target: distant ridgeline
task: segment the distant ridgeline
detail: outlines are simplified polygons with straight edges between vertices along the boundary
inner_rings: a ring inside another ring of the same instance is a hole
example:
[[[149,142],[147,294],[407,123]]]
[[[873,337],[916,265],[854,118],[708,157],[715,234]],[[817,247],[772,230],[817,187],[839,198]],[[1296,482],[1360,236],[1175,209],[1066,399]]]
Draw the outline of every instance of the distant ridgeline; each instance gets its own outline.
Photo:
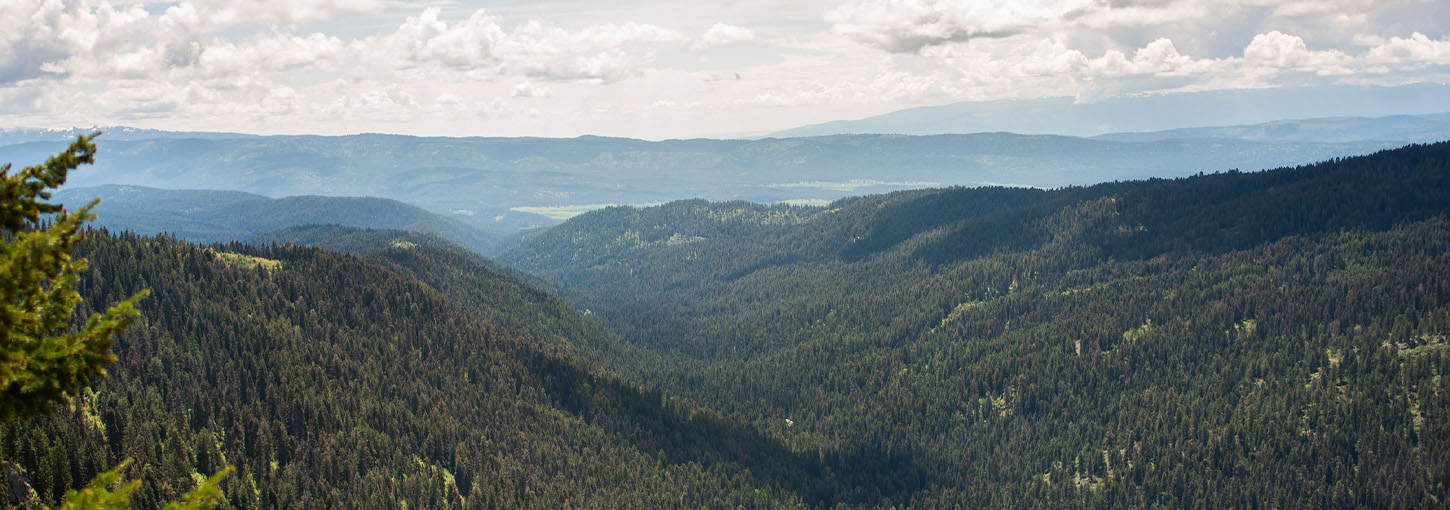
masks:
[[[646,353],[579,352],[588,359],[741,420],[800,452],[891,452],[904,473],[876,481],[888,502],[918,507],[1189,507],[1422,507],[1443,505],[1450,492],[1450,347],[1450,142],[1256,173],[1226,173],[1051,190],[994,188],[909,191],[840,200],[822,209],[687,201],[642,209],[612,208],[583,215],[523,241],[500,260],[560,283],[578,306]]]
[[[530,138],[446,138],[370,134],[343,136],[252,136],[112,130],[99,139],[102,155],[94,168],[74,174],[70,186],[120,185],[241,191],[273,197],[312,195],[379,197],[403,201],[476,227],[505,232],[555,224],[572,213],[613,204],[652,204],[688,197],[759,202],[821,203],[850,196],[943,185],[1005,185],[1049,188],[1114,180],[1185,176],[1201,171],[1253,170],[1371,152],[1422,140],[1425,132],[1450,136],[1450,122],[1425,117],[1426,128],[1384,130],[1376,123],[1340,128],[1317,123],[1302,130],[1316,135],[1303,139],[1259,136],[1260,128],[1131,134],[1117,140],[977,131],[994,127],[931,136],[860,134],[798,138],[662,140],[656,141],[588,136],[564,139]],[[0,161],[39,161],[63,147],[66,137],[44,132],[43,137],[0,131]],[[368,228],[404,228],[399,225],[372,225]]]
[[[108,185],[88,188],[68,188],[56,194],[56,200],[67,204],[82,204],[96,198],[103,200],[96,210],[98,217],[95,224],[117,231],[130,231],[145,234],[167,233],[185,240],[202,243],[273,239],[302,232],[270,234],[274,231],[306,226],[333,225],[378,229],[400,229],[423,235],[437,236],[479,253],[493,253],[502,248],[503,235],[485,231],[477,227],[394,200],[369,197],[294,196],[278,199],[236,191],[159,189],[139,186]],[[310,240],[320,240],[332,236],[312,230]]]

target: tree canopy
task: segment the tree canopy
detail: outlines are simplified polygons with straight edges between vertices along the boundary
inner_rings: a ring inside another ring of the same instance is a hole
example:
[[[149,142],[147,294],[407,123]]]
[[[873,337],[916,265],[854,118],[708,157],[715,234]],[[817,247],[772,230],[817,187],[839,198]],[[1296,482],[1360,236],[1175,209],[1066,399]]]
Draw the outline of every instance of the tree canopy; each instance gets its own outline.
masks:
[[[54,189],[64,184],[69,173],[80,165],[94,163],[96,133],[80,136],[66,150],[37,165],[27,166],[12,174],[8,163],[0,167],[0,234],[4,241],[0,248],[0,375],[0,424],[52,411],[56,406],[69,403],[93,378],[106,375],[105,366],[117,359],[110,351],[114,335],[134,322],[138,315],[135,304],[149,293],[143,289],[90,317],[79,328],[71,325],[73,311],[82,298],[74,288],[87,266],[86,259],[72,257],[73,247],[84,239],[83,223],[95,217],[90,211],[98,202],[94,201],[72,212],[60,205],[46,202]],[[120,483],[121,473],[130,461],[94,478],[90,484],[79,491],[68,491],[59,508],[129,508],[129,495],[140,482]],[[184,502],[167,508],[211,508],[219,499],[218,481],[231,470],[226,468],[186,496]]]

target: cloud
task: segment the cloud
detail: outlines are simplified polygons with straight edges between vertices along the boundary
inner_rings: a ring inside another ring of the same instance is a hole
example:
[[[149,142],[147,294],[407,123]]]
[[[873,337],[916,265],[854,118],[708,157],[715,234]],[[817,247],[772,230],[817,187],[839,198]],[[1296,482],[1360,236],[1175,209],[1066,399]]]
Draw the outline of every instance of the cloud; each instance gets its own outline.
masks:
[[[747,28],[721,23],[715,23],[705,32],[701,38],[691,46],[698,51],[712,47],[753,40],[755,36],[754,32]]]
[[[682,34],[653,25],[632,23],[599,25],[573,32],[538,21],[531,21],[506,31],[495,18],[480,8],[464,21],[451,24],[439,18],[441,10],[429,7],[419,17],[410,17],[393,34],[369,43],[388,48],[402,65],[410,67],[437,67],[476,72],[483,76],[515,73],[540,80],[612,82],[634,75],[653,58],[649,51],[637,51],[633,46],[652,43],[679,43],[686,39]]]
[[[1026,32],[1035,27],[1061,19],[1078,15],[1092,3],[1087,0],[864,0],[845,4],[830,11],[825,15],[836,33],[893,52],[915,52],[926,46],[979,38],[1002,38]]]
[[[615,82],[635,75],[654,58],[648,51],[636,49],[633,45],[647,43],[677,43],[686,40],[682,34],[653,25],[632,23],[599,25],[574,33],[536,21],[517,27],[506,42],[503,54],[513,69],[533,78],[560,81],[572,81]]]
[[[1078,45],[1086,40],[1054,31],[1052,35],[1035,37],[1027,32],[1006,38],[975,39],[968,43],[946,43],[924,46],[913,53],[879,53],[892,56],[888,67],[877,74],[892,81],[916,86],[874,90],[881,100],[925,102],[944,96],[959,100],[985,100],[1066,95],[1085,100],[1137,93],[1159,93],[1178,90],[1206,90],[1330,83],[1353,77],[1360,79],[1381,76],[1375,83],[1406,83],[1417,70],[1436,71],[1443,81],[1445,66],[1450,65],[1450,37],[1437,40],[1420,33],[1388,38],[1365,35],[1352,38],[1358,48],[1348,51],[1307,42],[1301,35],[1272,30],[1245,36],[1237,52],[1222,56],[1196,55],[1181,50],[1175,39],[1160,36],[1137,48],[1112,43],[1092,54]],[[860,95],[850,91],[866,91],[870,82],[860,79],[847,82],[824,82],[792,90],[776,89],[755,98],[761,104],[793,105],[847,101]]]
[[[13,0],[0,3],[0,83],[14,82],[39,77],[66,75],[73,69],[65,63],[74,56],[104,51],[135,36],[151,15],[139,7],[118,10],[106,3],[93,9],[86,4],[36,0]]]
[[[1136,72],[1172,73],[1193,65],[1193,59],[1180,53],[1173,42],[1165,37],[1154,40],[1144,47],[1136,51],[1133,60]]]
[[[1382,42],[1368,51],[1365,57],[1366,61],[1373,64],[1406,64],[1416,67],[1426,65],[1439,65],[1450,64],[1450,36],[1439,40],[1434,40],[1421,33],[1415,32],[1409,38],[1394,37]]]
[[[1187,20],[1209,18],[1221,4],[1200,0],[867,0],[854,0],[827,12],[826,18],[835,33],[859,42],[897,53],[914,53],[931,46],[983,39],[999,39],[1022,35],[1052,36],[1071,29],[1103,29],[1160,25]]]
[[[1326,15],[1337,17],[1357,17],[1395,2],[1397,0],[1303,0],[1281,1],[1251,0],[1241,0],[1235,3],[1257,6],[1272,7],[1271,15],[1277,17],[1296,17]]]
[[[302,68],[309,68],[327,71],[335,68],[337,59],[346,51],[346,46],[340,39],[320,33],[313,33],[306,37],[276,33],[255,36],[242,44],[235,44],[223,42],[200,48],[196,61],[202,74],[209,77],[222,77],[261,70],[272,71],[283,71]]]
[[[326,57],[336,55],[343,45],[338,39],[320,34],[301,37],[276,32],[257,34],[241,44],[228,42],[212,34],[223,30],[250,25],[292,25],[325,19],[338,12],[369,10],[379,5],[377,1],[325,0],[234,0],[202,3],[182,2],[171,5],[155,15],[140,5],[118,8],[106,2],[77,1],[13,0],[0,3],[0,84],[35,78],[62,78],[82,75],[96,78],[161,79],[166,71],[208,69],[201,73],[215,75],[221,72],[280,70],[317,64]]]
[[[466,20],[452,25],[439,19],[440,9],[435,7],[424,10],[420,16],[410,17],[392,34],[382,40],[381,45],[392,51],[403,64],[430,64],[462,69],[494,68],[501,65],[501,60],[496,55],[498,45],[508,36],[495,20],[483,10],[476,11]]]
[[[1174,42],[1167,38],[1156,39],[1139,48],[1109,49],[1094,57],[1073,47],[1063,38],[1046,37],[1033,41],[1002,41],[990,44],[941,46],[924,49],[919,58],[930,62],[935,90],[957,97],[968,96],[977,99],[998,99],[1022,97],[1060,96],[1099,97],[1106,87],[1116,87],[1123,81],[1153,82],[1157,83],[1221,71],[1227,64],[1219,59],[1198,59],[1180,52]]]
[[[311,22],[329,19],[339,14],[376,12],[384,6],[382,0],[221,0],[208,3],[217,5],[206,18],[213,28],[263,23],[290,26],[296,26]],[[179,5],[191,5],[191,2],[183,2]]]
[[[1286,34],[1276,31],[1256,35],[1244,50],[1243,57],[1247,65],[1280,69],[1315,72],[1321,74],[1351,74],[1352,57],[1336,50],[1318,51],[1310,51],[1301,37]]]
[[[1171,36],[1187,40],[1212,40],[1228,34],[1236,34],[1256,26],[1288,32],[1290,26],[1300,32],[1332,26],[1339,29],[1364,28],[1391,0],[1086,0],[850,0],[827,12],[825,17],[837,35],[893,53],[916,53],[932,46],[1025,36],[1032,40],[1048,37],[1126,37],[1143,40]],[[1331,30],[1316,34],[1325,38],[1340,30]]]
[[[334,97],[333,101],[327,105],[326,112],[340,119],[362,119],[371,120],[397,118],[405,118],[408,114],[419,110],[421,106],[414,93],[401,84],[382,82],[371,80],[336,80],[322,87],[323,94]]]
[[[548,87],[540,86],[530,81],[526,81],[515,85],[512,93],[513,97],[523,97],[538,98],[549,97],[553,94]]]
[[[435,97],[435,104],[441,107],[446,108],[455,109],[465,104],[462,97],[458,95],[450,93],[443,93]]]

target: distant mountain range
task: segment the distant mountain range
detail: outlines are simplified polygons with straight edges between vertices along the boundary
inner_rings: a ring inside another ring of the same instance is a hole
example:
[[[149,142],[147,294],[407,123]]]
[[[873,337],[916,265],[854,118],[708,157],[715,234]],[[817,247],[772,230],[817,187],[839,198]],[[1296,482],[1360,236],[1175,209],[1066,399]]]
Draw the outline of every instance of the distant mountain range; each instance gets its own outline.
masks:
[[[1177,139],[1176,135],[1141,141],[995,133],[924,136],[856,135],[754,140],[669,140],[656,142],[616,138],[427,138],[395,135],[307,136],[166,135],[140,139],[113,131],[101,137],[98,163],[72,175],[69,186],[81,187],[116,184],[158,188],[235,190],[273,197],[307,195],[379,197],[402,201],[486,230],[501,232],[554,224],[574,214],[612,204],[643,205],[688,198],[822,204],[848,196],[945,185],[1056,187],[1152,177],[1171,177],[1232,169],[1255,170],[1367,153],[1416,141],[1396,138],[1330,143],[1292,139]],[[0,132],[0,161],[36,162],[62,148],[66,137],[50,131],[51,141],[35,141],[43,133]]]
[[[1398,87],[1334,86],[1198,92],[1116,98],[1097,102],[1079,101],[1072,97],[956,103],[947,105],[907,109],[857,120],[840,120],[779,131],[770,136],[791,137],[870,133],[918,135],[1002,131],[1018,133],[1093,136],[1109,133],[1171,130],[1190,127],[1254,125],[1290,119],[1323,119],[1330,115],[1337,117],[1380,117],[1394,115],[1450,112],[1450,85],[1425,83]],[[1383,126],[1362,123],[1335,131],[1336,139],[1300,138],[1281,139],[1320,142],[1377,140],[1432,141],[1437,139],[1384,138],[1389,133],[1376,129]]]
[[[108,185],[96,187],[69,188],[55,194],[55,201],[76,206],[100,197],[95,224],[114,230],[126,230],[143,234],[168,233],[185,240],[203,243],[250,240],[280,229],[309,225],[341,225],[365,228],[397,229],[432,234],[479,253],[493,253],[500,248],[501,238],[454,219],[437,215],[411,205],[383,198],[298,196],[275,199],[245,192],[205,190],[171,190],[125,185]]]
[[[94,126],[53,129],[0,128],[0,140],[7,144],[30,142],[42,142],[69,141],[80,135],[86,135],[98,131],[105,133],[105,138],[111,141],[184,138],[191,139],[210,139],[254,138],[260,135],[220,132],[194,132],[170,131],[122,126]]]
[[[1450,139],[1450,113],[1426,115],[1401,115],[1371,118],[1359,117],[1342,117],[1296,120],[1285,120],[1249,125],[1173,129],[1160,131],[1113,133],[1092,137],[1099,140],[1130,142],[1151,142],[1171,140],[1218,138],[1256,141],[1345,143],[1384,140],[1428,143]]]

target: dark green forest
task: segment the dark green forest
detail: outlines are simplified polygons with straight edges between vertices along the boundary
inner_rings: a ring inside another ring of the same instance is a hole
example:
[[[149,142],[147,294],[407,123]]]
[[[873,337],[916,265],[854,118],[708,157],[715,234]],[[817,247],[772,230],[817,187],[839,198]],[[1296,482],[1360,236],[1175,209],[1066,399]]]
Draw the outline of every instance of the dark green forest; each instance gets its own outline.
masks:
[[[1235,172],[1044,191],[1002,188],[921,190],[848,199],[817,210],[728,204],[611,210],[585,215],[527,240],[501,260],[556,281],[609,329],[654,353],[649,357],[586,356],[596,363],[690,398],[779,438],[796,451],[879,451],[909,459],[916,475],[900,477],[889,501],[925,507],[1152,506],[1419,507],[1444,505],[1450,471],[1445,412],[1450,286],[1450,144],[1442,143],[1265,172]],[[727,218],[779,216],[791,221],[758,221],[754,228],[697,227]]]
[[[494,263],[427,234],[321,226],[278,231],[251,244],[197,245],[174,239],[95,230],[77,255],[90,258],[79,316],[149,287],[140,318],[112,347],[119,360],[81,398],[49,415],[0,426],[1,502],[17,502],[28,486],[44,502],[131,457],[138,509],[174,499],[223,466],[237,466],[222,485],[230,508],[636,508],[1445,507],[1450,493],[1450,346],[1450,142],[1296,167],[1056,189],[948,188],[855,197],[822,208],[697,201],[595,211],[531,236]]]
[[[495,302],[473,310],[399,271],[413,260],[459,255],[460,250],[423,247],[389,248],[376,256],[390,265],[313,248],[233,245],[202,247],[170,239],[95,232],[78,255],[89,257],[92,269],[78,288],[91,308],[142,287],[153,289],[142,305],[143,320],[120,337],[113,349],[119,359],[84,397],[50,415],[0,428],[0,450],[10,469],[10,488],[26,482],[45,502],[129,457],[136,461],[129,473],[144,482],[133,500],[136,508],[152,508],[195,486],[197,477],[233,463],[238,471],[223,484],[230,508],[357,508],[390,507],[435,508],[747,506],[795,506],[796,496],[750,474],[756,464],[784,473],[804,462],[755,432],[720,420],[715,414],[590,369],[541,340],[487,320],[490,304],[567,332],[584,327],[575,314],[545,317],[558,310],[548,296],[498,276],[473,278]]]

